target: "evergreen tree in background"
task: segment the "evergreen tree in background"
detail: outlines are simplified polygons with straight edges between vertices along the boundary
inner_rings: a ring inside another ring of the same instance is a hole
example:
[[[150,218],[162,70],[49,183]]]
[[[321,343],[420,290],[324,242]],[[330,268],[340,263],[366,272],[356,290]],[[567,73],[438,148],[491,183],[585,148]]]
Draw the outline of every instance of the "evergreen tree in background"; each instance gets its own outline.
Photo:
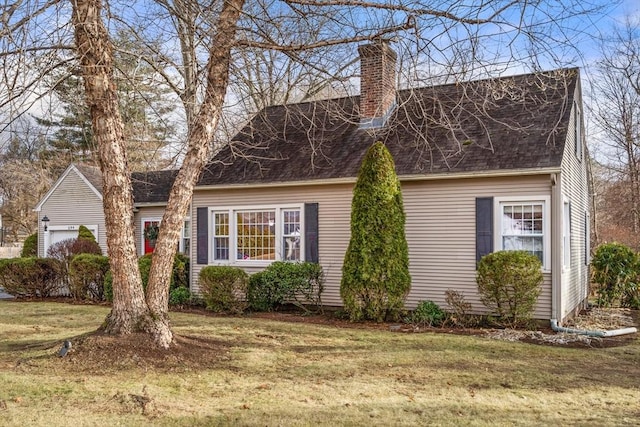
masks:
[[[152,67],[142,60],[143,56],[137,51],[134,40],[121,30],[116,37],[115,72],[120,110],[125,128],[125,138],[130,164],[135,171],[143,171],[161,169],[167,166],[166,154],[162,150],[174,135],[174,127],[169,118],[174,109],[175,101],[169,96],[170,90],[162,84]],[[48,149],[45,156],[61,157],[65,166],[72,162],[97,163],[90,114],[84,98],[84,84],[76,64],[71,64],[68,68],[57,72],[48,80],[59,103],[52,113],[51,118],[36,118],[39,125],[53,129],[48,140]]]

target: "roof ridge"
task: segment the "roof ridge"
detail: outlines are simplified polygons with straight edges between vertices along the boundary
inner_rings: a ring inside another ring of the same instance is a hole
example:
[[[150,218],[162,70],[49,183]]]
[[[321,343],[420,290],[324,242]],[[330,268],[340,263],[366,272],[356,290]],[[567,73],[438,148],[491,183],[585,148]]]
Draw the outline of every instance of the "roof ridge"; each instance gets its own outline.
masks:
[[[448,87],[493,81],[512,79],[518,79],[530,76],[532,77],[536,76],[557,74],[563,72],[577,71],[579,73],[580,67],[576,66],[572,67],[565,67],[547,70],[494,77],[490,77],[468,80],[463,80],[454,82],[405,88],[396,90],[397,93],[404,93],[414,91],[419,91],[427,89],[444,88]],[[267,110],[276,108],[300,106],[323,102],[336,102],[349,100],[356,101],[360,96],[360,94],[350,95],[306,101],[288,103],[284,103],[269,105],[257,111],[256,115]]]

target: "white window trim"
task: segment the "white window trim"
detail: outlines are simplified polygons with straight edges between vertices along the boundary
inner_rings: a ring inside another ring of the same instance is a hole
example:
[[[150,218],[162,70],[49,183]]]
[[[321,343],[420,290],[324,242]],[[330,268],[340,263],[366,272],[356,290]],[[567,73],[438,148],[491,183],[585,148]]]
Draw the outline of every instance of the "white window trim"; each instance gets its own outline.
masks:
[[[502,216],[501,205],[504,203],[521,203],[525,204],[536,203],[543,203],[543,272],[551,272],[551,229],[550,196],[532,195],[517,197],[513,196],[507,197],[494,197],[494,245],[495,251],[502,250]]]
[[[301,237],[300,242],[300,260],[302,263],[305,259],[305,242],[303,230],[305,230],[304,215],[304,203],[298,204],[259,205],[208,207],[208,264],[213,265],[228,265],[265,267],[276,261],[282,261],[284,252],[286,249],[282,247],[282,233],[283,211],[288,210],[300,210],[300,216]],[[276,223],[275,226],[275,248],[276,256],[275,260],[267,260],[237,259],[237,221],[235,213],[238,211],[262,211],[275,210]],[[213,213],[228,212],[229,216],[229,260],[214,260],[214,245]]]

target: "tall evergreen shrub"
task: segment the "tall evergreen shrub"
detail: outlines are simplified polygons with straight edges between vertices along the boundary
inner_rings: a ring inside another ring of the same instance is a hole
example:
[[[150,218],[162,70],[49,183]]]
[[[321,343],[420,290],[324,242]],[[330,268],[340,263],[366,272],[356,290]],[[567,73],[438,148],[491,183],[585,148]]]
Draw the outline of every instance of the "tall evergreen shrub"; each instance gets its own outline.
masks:
[[[33,257],[37,256],[38,242],[38,234],[37,232],[30,235],[25,239],[21,253],[20,257],[24,258],[29,257]]]
[[[96,238],[95,237],[91,231],[85,226],[81,224],[78,230],[78,239],[88,240],[93,242],[97,244]]]
[[[408,249],[405,233],[405,218],[400,183],[395,171],[393,158],[385,146],[380,142],[376,142],[368,150],[363,161],[353,193],[351,217],[351,238],[344,260],[340,293],[346,310],[352,320],[366,319],[380,321],[388,317],[398,317],[403,307],[405,298],[410,289],[411,281],[409,272]]]

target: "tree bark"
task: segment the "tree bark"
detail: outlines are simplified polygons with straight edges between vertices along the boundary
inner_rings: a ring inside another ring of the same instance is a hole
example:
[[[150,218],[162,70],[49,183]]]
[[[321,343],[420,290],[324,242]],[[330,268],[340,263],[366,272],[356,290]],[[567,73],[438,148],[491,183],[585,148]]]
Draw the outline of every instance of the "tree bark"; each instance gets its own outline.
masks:
[[[168,348],[173,340],[168,315],[168,296],[173,262],[184,217],[189,207],[194,186],[210,156],[213,136],[219,119],[227,88],[231,50],[234,43],[237,23],[245,0],[226,0],[219,15],[215,33],[211,39],[207,69],[207,86],[204,99],[188,137],[188,151],[171,191],[153,256],[146,298],[143,291],[137,261],[134,237],[133,199],[125,145],[122,119],[120,115],[113,76],[113,46],[101,18],[102,0],[74,0],[72,18],[85,86],[86,98],[91,114],[94,137],[97,142],[103,179],[103,201],[114,293],[113,306],[103,328],[106,333],[125,334],[136,332],[150,333],[159,347]]]
[[[224,4],[219,16],[215,33],[209,46],[209,60],[207,66],[207,85],[204,99],[188,137],[188,151],[170,193],[152,260],[147,289],[147,303],[155,319],[168,319],[168,295],[173,262],[184,218],[189,208],[194,187],[211,154],[214,132],[220,117],[228,83],[231,49],[235,41],[236,26],[245,0],[227,0]]]
[[[108,34],[101,20],[102,5],[100,0],[73,0],[72,22],[75,29],[75,40],[84,80],[86,101],[91,112],[93,132],[98,149],[103,183],[103,205],[111,271],[113,278],[113,307],[103,327],[104,332],[114,334],[128,334],[140,331],[148,332],[161,339],[171,333],[167,323],[160,319],[152,318],[145,301],[137,260],[134,235],[133,197],[127,162],[122,119],[119,112],[117,95],[113,78],[113,48]]]

